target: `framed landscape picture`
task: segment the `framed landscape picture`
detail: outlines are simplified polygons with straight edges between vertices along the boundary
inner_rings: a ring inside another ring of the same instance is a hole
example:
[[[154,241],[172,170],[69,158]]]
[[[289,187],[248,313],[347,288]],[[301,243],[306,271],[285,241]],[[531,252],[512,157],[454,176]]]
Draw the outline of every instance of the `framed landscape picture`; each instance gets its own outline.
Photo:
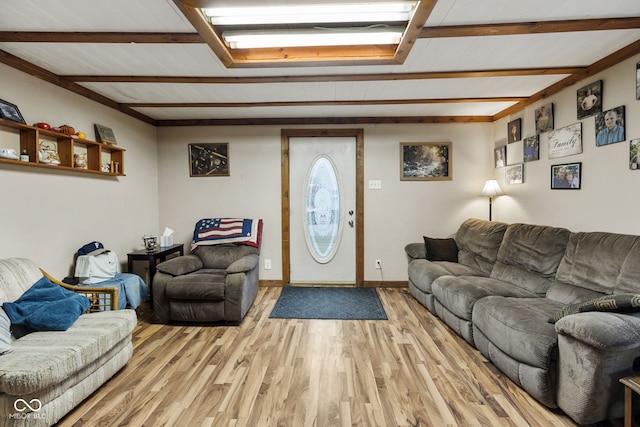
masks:
[[[581,161],[576,163],[558,164],[551,166],[551,189],[571,189],[576,190],[581,188],[582,169],[582,165]]]
[[[203,143],[199,144],[188,144],[189,153],[190,171],[190,177],[226,176],[230,176],[228,149],[228,143]]]
[[[602,111],[602,93],[603,91],[601,79],[582,88],[577,90],[577,118],[580,119],[591,116]]]
[[[414,180],[429,181],[452,180],[452,163],[451,142],[426,142],[422,143],[400,143],[400,181],[407,181]]]
[[[602,146],[623,141],[625,140],[625,106],[620,106],[597,114],[595,118],[596,138],[596,146]]]
[[[506,184],[523,184],[524,164],[522,163],[518,164],[506,166],[505,171],[505,180]]]

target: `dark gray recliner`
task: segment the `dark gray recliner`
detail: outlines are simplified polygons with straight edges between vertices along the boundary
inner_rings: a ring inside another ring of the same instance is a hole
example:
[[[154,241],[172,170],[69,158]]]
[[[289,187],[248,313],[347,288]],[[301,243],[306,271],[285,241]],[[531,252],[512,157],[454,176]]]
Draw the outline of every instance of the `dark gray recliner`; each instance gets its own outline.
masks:
[[[181,322],[221,322],[240,323],[251,306],[257,294],[259,282],[258,278],[259,268],[259,248],[245,245],[223,244],[224,245],[201,246],[192,254],[177,257],[158,264],[157,271],[152,280],[153,305],[156,323]]]

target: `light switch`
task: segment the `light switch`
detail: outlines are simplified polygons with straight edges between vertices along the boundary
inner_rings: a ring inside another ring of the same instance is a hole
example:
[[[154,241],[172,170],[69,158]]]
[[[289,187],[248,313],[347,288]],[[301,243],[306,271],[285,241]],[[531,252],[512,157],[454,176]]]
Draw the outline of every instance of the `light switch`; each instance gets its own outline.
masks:
[[[381,180],[369,180],[369,189],[381,189],[382,187]]]

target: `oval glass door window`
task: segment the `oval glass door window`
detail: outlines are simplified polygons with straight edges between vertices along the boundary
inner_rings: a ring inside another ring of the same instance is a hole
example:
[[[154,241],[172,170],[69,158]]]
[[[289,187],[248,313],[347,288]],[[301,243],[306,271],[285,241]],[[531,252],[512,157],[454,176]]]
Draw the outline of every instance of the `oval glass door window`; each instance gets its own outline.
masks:
[[[304,222],[305,234],[307,245],[312,256],[318,263],[328,263],[335,255],[338,248],[341,228],[340,197],[340,190],[336,170],[332,161],[327,156],[318,156],[312,164],[307,179],[305,203],[306,218]]]

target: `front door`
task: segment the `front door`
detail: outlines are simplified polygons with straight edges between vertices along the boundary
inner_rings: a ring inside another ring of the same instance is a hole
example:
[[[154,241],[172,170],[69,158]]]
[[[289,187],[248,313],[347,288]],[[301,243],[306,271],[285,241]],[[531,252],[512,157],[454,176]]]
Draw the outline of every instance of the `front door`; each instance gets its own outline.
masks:
[[[356,137],[291,137],[289,141],[289,182],[290,198],[289,211],[290,233],[290,283],[349,284],[356,284]]]

